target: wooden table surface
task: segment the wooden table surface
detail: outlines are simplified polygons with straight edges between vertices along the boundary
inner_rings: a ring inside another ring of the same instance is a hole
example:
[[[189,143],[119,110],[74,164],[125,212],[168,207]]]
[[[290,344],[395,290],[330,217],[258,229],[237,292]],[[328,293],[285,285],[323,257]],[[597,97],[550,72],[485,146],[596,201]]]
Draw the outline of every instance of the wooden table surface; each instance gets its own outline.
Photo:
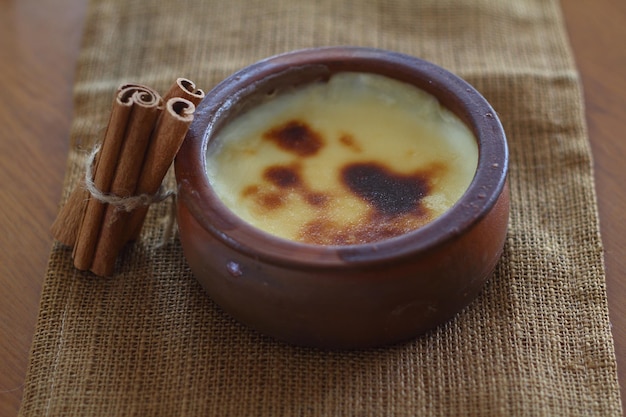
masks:
[[[0,366],[0,416],[15,416],[18,412],[47,261],[52,241],[48,229],[57,212],[63,182],[72,112],[71,96],[74,72],[86,10],[86,0],[0,0]],[[626,50],[626,2],[622,0],[561,0],[576,62],[581,73],[585,93],[587,122],[595,163],[595,176],[606,264],[608,298],[622,391],[622,402],[626,404],[626,222],[623,212],[626,207]]]

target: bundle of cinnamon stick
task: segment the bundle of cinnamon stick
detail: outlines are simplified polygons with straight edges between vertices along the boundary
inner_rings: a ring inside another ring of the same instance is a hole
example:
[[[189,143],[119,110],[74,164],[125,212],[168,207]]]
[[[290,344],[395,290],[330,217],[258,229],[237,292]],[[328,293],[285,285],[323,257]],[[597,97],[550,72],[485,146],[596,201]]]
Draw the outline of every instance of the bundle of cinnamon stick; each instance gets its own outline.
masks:
[[[204,92],[188,79],[179,77],[163,98],[151,88],[136,84],[126,84],[119,87],[115,96],[107,129],[101,144],[95,148],[86,164],[86,175],[79,185],[74,189],[53,224],[51,230],[54,237],[60,242],[73,248],[73,262],[77,269],[90,271],[99,276],[109,276],[114,273],[117,256],[127,243],[138,238],[150,204],[167,196],[161,188],[163,180],[177,153],[192,121],[195,107],[204,97]]]

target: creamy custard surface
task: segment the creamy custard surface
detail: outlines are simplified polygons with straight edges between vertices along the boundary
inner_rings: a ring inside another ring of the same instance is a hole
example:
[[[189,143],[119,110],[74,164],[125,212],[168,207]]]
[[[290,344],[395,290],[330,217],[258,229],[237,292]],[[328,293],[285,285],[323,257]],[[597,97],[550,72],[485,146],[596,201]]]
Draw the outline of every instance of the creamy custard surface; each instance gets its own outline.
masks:
[[[429,94],[411,85],[379,75],[364,73],[338,73],[327,82],[319,82],[280,93],[232,120],[210,141],[207,150],[207,173],[210,183],[226,206],[245,221],[271,234],[287,239],[322,245],[349,245],[367,243],[395,237],[420,227],[440,216],[460,198],[471,182],[477,167],[478,149],[475,137],[465,124]]]

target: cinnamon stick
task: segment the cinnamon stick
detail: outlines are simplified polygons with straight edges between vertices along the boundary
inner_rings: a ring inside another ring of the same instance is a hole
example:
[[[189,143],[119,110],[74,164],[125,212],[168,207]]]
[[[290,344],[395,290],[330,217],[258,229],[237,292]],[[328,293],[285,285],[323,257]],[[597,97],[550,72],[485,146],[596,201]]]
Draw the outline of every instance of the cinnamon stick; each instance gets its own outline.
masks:
[[[136,109],[143,109],[147,106],[160,107],[162,100],[158,94],[147,87],[132,84],[120,87],[114,103],[109,122],[95,170],[93,182],[96,188],[102,192],[109,193],[114,178],[121,149],[128,135],[142,129],[141,124],[145,121],[141,115],[142,111],[137,112]],[[91,268],[105,213],[106,205],[91,196],[87,202],[84,215],[78,231],[73,253],[75,268],[82,270],[87,270]],[[141,106],[133,106],[140,102]]]
[[[197,106],[202,100],[205,96],[205,94],[203,90],[197,88],[195,84],[190,79],[182,78],[177,78],[176,82],[172,85],[164,97],[164,102],[167,102],[169,99],[177,97],[184,98],[192,102],[194,106]]]
[[[204,97],[204,92],[188,79],[178,78],[169,91],[165,102],[153,89],[137,84],[125,84],[117,90],[107,128],[100,148],[95,148],[87,162],[85,177],[72,192],[51,228],[53,234],[60,242],[73,247],[74,266],[81,270],[90,270],[97,275],[106,276],[113,274],[116,259],[119,252],[128,241],[138,236],[150,203],[161,200],[160,186],[182,143],[193,118],[195,107]]]
[[[75,187],[57,216],[50,229],[53,236],[56,240],[67,246],[73,247],[75,244],[81,220],[84,214],[89,196],[89,192],[86,190],[84,180],[81,180],[79,185]]]
[[[193,114],[195,110],[195,105],[187,99],[174,97],[167,100],[165,110],[160,117],[152,138],[151,143],[146,155],[136,193],[153,195],[158,191],[166,174],[170,167],[187,133],[189,126],[193,120]],[[134,240],[138,237],[148,210],[148,207],[139,207],[132,214],[127,227],[128,232],[127,239]]]
[[[120,153],[110,189],[111,194],[121,198],[132,197],[135,193],[143,161],[155,123],[162,109],[159,105],[137,101],[134,107],[129,122],[129,127]],[[108,276],[113,273],[116,256],[123,245],[124,225],[129,214],[120,207],[107,204],[101,223],[100,235],[97,240],[90,270],[100,276]]]
[[[86,187],[84,177],[80,182],[73,190],[51,226],[51,232],[55,239],[67,246],[73,246],[75,245],[80,226],[84,216],[90,194]],[[145,87],[137,84],[124,84],[117,89],[115,100],[129,109],[132,104],[129,100],[133,90],[141,90]],[[123,126],[123,119],[114,119],[114,114],[116,105],[114,102],[113,108],[105,136],[110,135],[114,136],[120,133],[109,129],[116,129],[111,124],[117,124],[121,129]],[[103,152],[98,152],[95,159],[92,163],[93,167],[93,172],[95,174],[98,161]],[[116,139],[107,143],[120,144]],[[117,115],[120,115],[118,108]]]

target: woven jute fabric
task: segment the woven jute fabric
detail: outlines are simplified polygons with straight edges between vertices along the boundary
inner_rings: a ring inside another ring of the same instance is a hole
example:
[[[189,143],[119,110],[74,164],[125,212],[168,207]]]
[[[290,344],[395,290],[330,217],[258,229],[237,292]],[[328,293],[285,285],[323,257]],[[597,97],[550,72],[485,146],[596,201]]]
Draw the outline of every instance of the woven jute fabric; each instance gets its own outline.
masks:
[[[163,93],[178,76],[189,77],[206,90],[236,70],[265,57],[299,48],[332,45],[372,46],[407,53],[437,63],[469,81],[492,103],[503,123],[509,140],[512,210],[503,258],[480,296],[448,323],[406,344],[362,351],[326,351],[285,345],[237,323],[212,302],[192,276],[176,236],[161,245],[167,202],[152,207],[141,240],[121,254],[115,277],[99,278],[72,268],[71,250],[57,244],[52,247],[21,409],[21,416],[418,416],[469,415],[506,416],[615,416],[622,415],[608,312],[589,146],[584,123],[581,90],[557,0],[394,0],[364,1],[230,0],[226,1],[98,0],[90,4],[75,86],[75,112],[63,201],[81,176],[86,153],[103,134],[115,89],[124,82],[144,83]]]

